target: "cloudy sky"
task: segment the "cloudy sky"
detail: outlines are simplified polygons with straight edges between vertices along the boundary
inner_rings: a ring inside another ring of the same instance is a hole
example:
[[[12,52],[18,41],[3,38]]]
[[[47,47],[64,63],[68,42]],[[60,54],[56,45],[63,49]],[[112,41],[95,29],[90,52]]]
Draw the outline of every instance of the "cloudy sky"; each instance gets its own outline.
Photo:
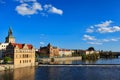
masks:
[[[7,32],[10,26],[13,30],[13,35],[15,36],[17,44],[18,43],[28,43],[33,44],[37,49],[38,47],[47,45],[49,43],[53,44],[54,46],[58,46],[59,48],[76,49],[86,49],[91,46],[95,47],[96,50],[105,50],[120,51],[120,0],[0,0],[0,42],[4,42],[7,35]]]

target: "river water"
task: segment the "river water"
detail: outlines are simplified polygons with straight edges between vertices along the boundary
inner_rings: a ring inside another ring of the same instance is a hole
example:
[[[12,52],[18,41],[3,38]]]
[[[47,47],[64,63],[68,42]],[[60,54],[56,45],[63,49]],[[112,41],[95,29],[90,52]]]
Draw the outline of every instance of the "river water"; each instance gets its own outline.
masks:
[[[1,71],[0,74],[0,80],[120,80],[120,66],[91,66],[71,66],[67,65],[69,66],[47,66],[31,67],[21,68],[9,71]],[[101,59],[97,61],[91,62],[92,61],[88,61],[87,63],[91,63],[94,64],[92,63],[98,64],[96,63],[102,64],[102,63],[106,64],[110,64],[112,61],[112,64],[120,64],[120,58],[116,59]],[[77,64],[79,63],[80,65],[81,61],[72,61],[73,64],[77,63]],[[86,63],[86,62],[82,62],[85,63]]]

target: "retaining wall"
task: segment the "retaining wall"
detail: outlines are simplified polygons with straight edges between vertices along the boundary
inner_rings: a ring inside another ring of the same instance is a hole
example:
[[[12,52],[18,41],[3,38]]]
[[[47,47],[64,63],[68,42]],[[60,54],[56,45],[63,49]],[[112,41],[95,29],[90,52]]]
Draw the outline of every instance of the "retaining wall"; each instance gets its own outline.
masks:
[[[81,60],[83,58],[80,56],[78,57],[68,57],[58,58],[54,58],[54,61],[60,61],[73,60]],[[42,60],[44,62],[51,62],[51,59],[53,58],[41,58],[38,60]]]
[[[0,64],[0,71],[7,70],[9,70],[14,69],[14,65],[10,64]]]

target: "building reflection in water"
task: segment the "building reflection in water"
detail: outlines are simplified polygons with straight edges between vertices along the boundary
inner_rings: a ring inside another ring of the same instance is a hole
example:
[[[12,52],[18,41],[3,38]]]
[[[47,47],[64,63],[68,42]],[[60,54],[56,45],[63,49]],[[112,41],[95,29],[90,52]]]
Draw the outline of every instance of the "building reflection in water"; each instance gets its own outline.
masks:
[[[8,71],[1,71],[0,74],[0,80],[35,80],[35,67],[28,67],[24,68],[20,68]]]
[[[19,68],[14,70],[13,75],[13,80],[35,80],[35,67],[27,67],[25,68]]]
[[[1,71],[0,74],[0,80],[13,80],[13,70],[9,71]]]
[[[65,61],[59,61],[51,62],[48,64],[72,64],[72,61],[71,60],[67,60]]]

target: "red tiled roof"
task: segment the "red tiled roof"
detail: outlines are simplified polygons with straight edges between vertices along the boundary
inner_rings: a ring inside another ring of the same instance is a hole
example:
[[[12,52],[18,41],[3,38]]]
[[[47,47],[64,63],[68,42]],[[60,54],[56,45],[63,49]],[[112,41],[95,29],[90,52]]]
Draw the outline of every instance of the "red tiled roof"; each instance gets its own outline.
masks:
[[[22,49],[23,48],[25,44],[12,43],[10,44],[14,47],[18,46],[18,48]],[[32,49],[34,47],[30,44],[27,44],[28,48],[28,49]]]

